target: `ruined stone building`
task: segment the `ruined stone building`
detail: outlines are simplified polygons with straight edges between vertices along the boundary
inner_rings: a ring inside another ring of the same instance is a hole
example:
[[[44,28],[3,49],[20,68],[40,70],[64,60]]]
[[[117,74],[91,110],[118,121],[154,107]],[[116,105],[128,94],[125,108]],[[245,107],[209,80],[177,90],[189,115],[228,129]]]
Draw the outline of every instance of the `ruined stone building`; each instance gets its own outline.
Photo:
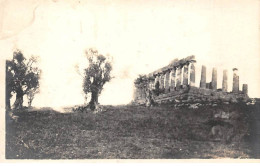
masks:
[[[222,88],[217,90],[217,68],[213,68],[212,73],[212,78],[211,82],[207,83],[206,80],[206,68],[203,64],[200,77],[200,86],[198,87],[195,86],[195,79],[199,78],[195,73],[195,62],[196,64],[195,56],[190,56],[180,60],[176,59],[168,65],[155,71],[151,73],[146,75],[148,81],[146,89],[137,85],[139,84],[137,82],[135,85],[134,102],[141,104],[146,102],[147,92],[153,92],[157,89],[161,92],[158,94],[153,93],[154,99],[157,103],[161,103],[178,101],[187,102],[204,102],[217,101],[230,102],[245,101],[249,99],[248,94],[248,84],[243,84],[242,92],[239,89],[239,82],[238,69],[233,67],[233,85],[231,93],[227,91],[228,82],[227,81],[228,77],[227,70],[223,70]]]

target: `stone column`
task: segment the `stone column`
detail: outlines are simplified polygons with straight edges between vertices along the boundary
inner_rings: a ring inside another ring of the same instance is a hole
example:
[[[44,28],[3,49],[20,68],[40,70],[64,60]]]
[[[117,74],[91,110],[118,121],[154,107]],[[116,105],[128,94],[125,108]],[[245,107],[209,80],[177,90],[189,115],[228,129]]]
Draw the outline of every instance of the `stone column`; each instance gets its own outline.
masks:
[[[155,75],[154,86],[154,88],[156,84],[159,80],[159,76],[157,75]]]
[[[159,87],[160,89],[162,85],[161,84],[161,76],[162,78],[161,72],[158,76]]]
[[[239,91],[239,82],[238,69],[237,68],[233,68],[233,85],[232,92],[238,93]]]
[[[243,84],[242,88],[242,92],[247,95],[248,93],[248,85],[247,84]]]
[[[195,86],[195,67],[194,63],[191,63],[190,72],[190,86]]]
[[[175,81],[176,75],[175,77],[176,73],[176,69],[174,67],[171,72],[171,76],[170,87],[170,91],[174,91],[175,89]]]
[[[202,67],[201,74],[200,87],[201,88],[206,88],[206,66],[203,65]]]
[[[165,75],[165,91],[166,93],[170,91],[169,81],[170,75],[170,71],[168,70]]]
[[[217,69],[215,68],[213,68],[212,73],[212,89],[215,90],[217,89]]]
[[[184,69],[183,78],[183,85],[186,86],[188,85],[188,72],[189,64],[188,63],[184,65]]]
[[[181,85],[181,80],[182,70],[182,66],[178,66],[177,70],[176,83],[176,90],[179,90]]]
[[[166,75],[167,74],[163,73],[162,78],[162,87],[165,88],[165,79]]]
[[[151,89],[152,87],[152,83],[151,85],[152,82],[153,81],[148,78],[148,89]]]
[[[164,77],[165,77],[163,73],[160,73],[160,89],[164,88]]]
[[[227,75],[227,70],[223,70],[223,76],[222,89],[223,92],[227,92],[228,85],[227,83],[228,79],[228,75],[227,77],[228,73]]]

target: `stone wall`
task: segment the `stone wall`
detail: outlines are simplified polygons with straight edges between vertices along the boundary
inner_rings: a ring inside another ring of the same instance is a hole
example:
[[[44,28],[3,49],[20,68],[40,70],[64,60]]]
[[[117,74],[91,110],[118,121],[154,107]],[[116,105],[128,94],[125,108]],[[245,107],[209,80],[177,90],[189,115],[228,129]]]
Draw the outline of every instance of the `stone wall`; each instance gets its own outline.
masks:
[[[155,85],[159,83],[159,88],[164,90],[158,95],[154,95],[154,100],[158,103],[175,102],[180,100],[183,102],[209,102],[213,101],[232,102],[236,102],[239,100],[245,101],[249,99],[248,94],[248,84],[243,84],[242,92],[239,89],[239,82],[238,69],[236,68],[233,69],[233,86],[231,92],[227,92],[227,83],[228,77],[227,70],[223,70],[222,88],[217,90],[217,68],[213,68],[212,73],[212,79],[210,83],[206,83],[206,66],[202,66],[200,83],[200,87],[195,87],[195,81],[196,77],[195,72],[195,62],[196,64],[195,56],[190,56],[180,60],[174,59],[170,64],[151,73],[146,76],[149,78],[149,85],[147,90],[136,87],[134,98],[134,101],[137,103],[142,104],[146,102],[146,95],[148,90],[153,91],[155,90]]]

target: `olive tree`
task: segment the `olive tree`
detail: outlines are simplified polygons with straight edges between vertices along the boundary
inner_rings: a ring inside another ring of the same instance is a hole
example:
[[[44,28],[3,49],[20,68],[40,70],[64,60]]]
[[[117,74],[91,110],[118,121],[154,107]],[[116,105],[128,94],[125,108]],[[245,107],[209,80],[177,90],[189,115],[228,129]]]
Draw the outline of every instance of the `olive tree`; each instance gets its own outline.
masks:
[[[10,109],[10,98],[12,97],[12,93],[16,95],[16,99],[14,105],[14,109],[18,109],[23,107],[23,96],[26,94],[29,100],[29,107],[31,104],[35,93],[39,92],[39,82],[41,70],[37,67],[37,57],[31,56],[28,60],[24,57],[23,53],[19,50],[18,50],[13,53],[13,59],[11,60],[7,60],[6,63],[6,107]]]
[[[112,64],[111,60],[107,57],[103,55],[98,53],[98,51],[93,49],[89,49],[86,53],[87,58],[89,63],[89,66],[84,70],[85,72],[84,73],[83,90],[86,95],[91,94],[91,98],[89,104],[89,106],[91,110],[95,110],[98,104],[98,98],[102,91],[105,84],[106,83],[110,81],[112,77],[111,76]]]

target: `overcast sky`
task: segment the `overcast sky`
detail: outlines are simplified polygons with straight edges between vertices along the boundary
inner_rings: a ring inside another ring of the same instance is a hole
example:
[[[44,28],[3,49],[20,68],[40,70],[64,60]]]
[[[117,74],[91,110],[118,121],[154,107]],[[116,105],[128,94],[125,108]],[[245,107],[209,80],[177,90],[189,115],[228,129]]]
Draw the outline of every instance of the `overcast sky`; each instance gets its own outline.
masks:
[[[248,84],[250,97],[260,97],[260,91],[259,84],[260,80],[259,31],[259,0],[200,0],[146,1],[142,0],[122,1],[116,0],[98,1],[24,0],[0,0],[0,48],[1,58],[12,58],[12,52],[16,49],[21,49],[26,56],[35,55],[39,56],[41,60],[39,64],[43,72],[41,82],[41,93],[37,95],[33,102],[33,106],[65,106],[84,103],[82,88],[82,79],[75,70],[75,65],[79,65],[81,69],[88,66],[84,51],[89,48],[94,47],[104,55],[108,54],[113,57],[113,73],[114,79],[106,85],[100,97],[101,104],[126,104],[132,100],[133,92],[133,80],[140,74],[146,74],[166,65],[172,60],[176,58],[180,59],[190,55],[195,55],[198,61],[196,71],[196,84],[199,85],[201,64],[206,65],[208,74],[207,82],[210,81],[212,67],[218,67],[218,88],[221,88],[222,74],[223,69],[229,69],[229,90],[231,90],[232,78],[232,68],[236,66],[239,70],[241,89],[244,82]]]

